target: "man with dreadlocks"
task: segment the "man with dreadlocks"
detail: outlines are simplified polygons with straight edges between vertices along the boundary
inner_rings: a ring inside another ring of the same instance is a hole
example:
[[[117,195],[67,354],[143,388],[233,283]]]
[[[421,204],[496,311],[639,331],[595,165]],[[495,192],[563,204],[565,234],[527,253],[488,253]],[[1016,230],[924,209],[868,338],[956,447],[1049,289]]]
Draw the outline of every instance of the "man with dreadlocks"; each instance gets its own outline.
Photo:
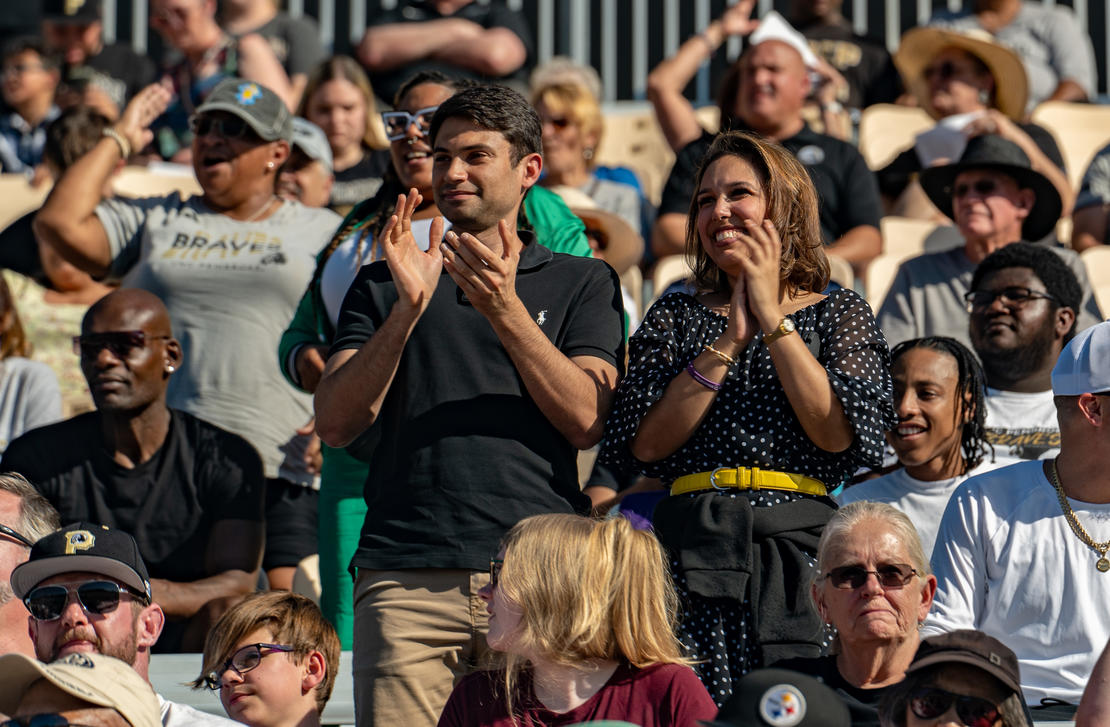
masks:
[[[863,500],[888,503],[905,513],[913,521],[927,555],[932,552],[941,516],[952,492],[967,478],[996,467],[984,438],[984,378],[982,370],[971,352],[954,338],[930,337],[904,341],[893,349],[891,366],[897,426],[886,434],[889,443],[896,453],[901,467],[887,475],[849,487],[837,499],[840,505]]]
[[[1051,388],[1051,371],[1065,345],[1075,334],[1083,291],[1075,275],[1064,261],[1049,248],[1029,243],[1015,243],[1000,249],[986,257],[976,268],[968,296],[970,340],[983,365],[987,380],[986,419],[987,439],[999,453],[1019,459],[1048,459],[1059,452],[1060,435]]]

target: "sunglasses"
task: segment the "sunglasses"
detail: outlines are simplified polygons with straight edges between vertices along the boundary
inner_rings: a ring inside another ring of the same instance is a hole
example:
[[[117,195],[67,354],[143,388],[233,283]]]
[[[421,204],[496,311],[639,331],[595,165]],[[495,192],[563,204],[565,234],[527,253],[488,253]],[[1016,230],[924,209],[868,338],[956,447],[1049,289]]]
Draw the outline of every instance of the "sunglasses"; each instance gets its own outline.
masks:
[[[294,651],[294,647],[283,645],[264,643],[257,643],[242,647],[233,653],[231,657],[224,661],[221,667],[208,673],[204,678],[204,684],[209,689],[215,691],[220,689],[222,684],[222,675],[230,669],[240,676],[254,669],[260,664],[263,657],[272,653]]]
[[[0,722],[0,727],[88,727],[87,723],[70,722],[68,718],[62,714],[58,713],[42,713],[31,716],[13,718]]]
[[[41,586],[30,591],[23,600],[32,617],[39,621],[51,621],[60,618],[69,601],[70,593],[76,594],[79,605],[89,614],[102,615],[114,611],[119,605],[122,595],[126,594],[145,603],[149,602],[146,596],[137,594],[114,582],[108,581],[87,581],[74,588],[61,584]]]
[[[962,74],[964,70],[951,61],[943,61],[942,63],[927,67],[923,73],[925,78],[930,80],[935,77],[945,80],[950,79]]]
[[[18,532],[6,525],[0,523],[0,533],[20,542],[28,547],[33,547],[33,542]]]
[[[410,126],[415,123],[421,135],[426,135],[429,131],[432,118],[439,105],[420,109],[412,113],[401,111],[384,112],[381,114],[387,137],[389,141],[396,141],[405,137]]]
[[[543,120],[543,124],[549,124],[556,129],[561,130],[566,128],[572,124],[571,119],[564,117],[556,117],[554,118],[548,118]]]
[[[953,189],[953,197],[963,197],[973,192],[982,197],[990,196],[996,193],[1000,187],[994,180],[982,179],[971,184],[963,183],[957,184]]]
[[[501,570],[503,566],[503,559],[491,559],[489,568],[490,578],[490,587],[493,588],[497,587]]]
[[[73,338],[73,349],[75,354],[87,359],[95,358],[105,347],[116,357],[122,359],[128,358],[133,352],[145,348],[149,340],[167,340],[172,337],[167,335],[153,336],[139,330],[131,331],[115,331],[82,335]]]
[[[909,705],[914,714],[920,719],[934,719],[946,713],[955,701],[957,715],[962,723],[968,727],[990,727],[1000,719],[1000,711],[997,705],[986,699],[955,694],[935,687],[923,687],[914,691],[910,697]]]
[[[189,126],[195,136],[201,137],[211,134],[228,139],[251,138],[256,138],[257,134],[246,121],[236,116],[214,116],[200,115],[189,118]]]
[[[997,299],[1001,298],[1004,305],[1011,307],[1020,307],[1034,300],[1042,299],[1055,301],[1054,297],[1048,294],[1017,286],[1010,286],[997,291],[971,291],[965,294],[964,298],[969,311],[988,307]]]
[[[876,570],[870,571],[858,565],[844,566],[834,568],[827,572],[825,576],[836,589],[857,589],[865,584],[869,575],[875,575],[883,589],[899,589],[907,585],[911,578],[921,573],[908,564],[886,564],[878,566]]]

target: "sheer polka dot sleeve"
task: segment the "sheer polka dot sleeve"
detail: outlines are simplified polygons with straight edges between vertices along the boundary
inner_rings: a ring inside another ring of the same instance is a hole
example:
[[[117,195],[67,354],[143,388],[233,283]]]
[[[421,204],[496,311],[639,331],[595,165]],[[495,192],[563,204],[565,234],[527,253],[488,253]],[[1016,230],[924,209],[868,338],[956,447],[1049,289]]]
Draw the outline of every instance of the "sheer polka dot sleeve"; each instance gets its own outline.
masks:
[[[880,466],[885,442],[883,433],[894,426],[896,419],[893,411],[889,351],[884,337],[866,301],[852,291],[840,290],[830,296],[818,314],[817,326],[822,342],[820,361],[826,368],[833,390],[855,432],[853,443],[847,452],[831,455],[845,461],[847,467]]]

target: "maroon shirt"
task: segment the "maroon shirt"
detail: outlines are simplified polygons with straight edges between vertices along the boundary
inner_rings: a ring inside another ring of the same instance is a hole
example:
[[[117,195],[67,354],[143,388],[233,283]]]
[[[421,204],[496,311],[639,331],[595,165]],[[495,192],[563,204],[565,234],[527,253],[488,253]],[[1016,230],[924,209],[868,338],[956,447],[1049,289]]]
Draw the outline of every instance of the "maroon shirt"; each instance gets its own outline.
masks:
[[[646,727],[695,727],[698,720],[711,720],[716,716],[717,708],[691,668],[676,664],[661,664],[639,669],[623,662],[600,691],[580,706],[562,714],[557,714],[545,708],[533,695],[529,675],[523,674],[519,682],[514,707],[519,720],[511,720],[502,694],[503,676],[500,672],[485,671],[466,676],[453,691],[438,723],[439,727],[548,727],[600,720],[622,720]]]

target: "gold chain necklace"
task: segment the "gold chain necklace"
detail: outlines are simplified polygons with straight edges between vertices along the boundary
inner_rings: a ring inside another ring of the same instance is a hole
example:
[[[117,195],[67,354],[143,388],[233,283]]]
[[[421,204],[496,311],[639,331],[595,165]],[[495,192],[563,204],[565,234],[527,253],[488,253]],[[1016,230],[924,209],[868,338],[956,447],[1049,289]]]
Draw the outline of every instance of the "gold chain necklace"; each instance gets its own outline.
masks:
[[[1100,556],[1096,563],[1096,568],[1101,572],[1110,571],[1110,560],[1106,556],[1110,548],[1110,541],[1099,543],[1094,541],[1079,521],[1069,504],[1059,480],[1055,458],[1049,462],[1049,473],[1051,481],[1055,489],[1065,518],[1074,534],[1085,544],[1092,549]]]

